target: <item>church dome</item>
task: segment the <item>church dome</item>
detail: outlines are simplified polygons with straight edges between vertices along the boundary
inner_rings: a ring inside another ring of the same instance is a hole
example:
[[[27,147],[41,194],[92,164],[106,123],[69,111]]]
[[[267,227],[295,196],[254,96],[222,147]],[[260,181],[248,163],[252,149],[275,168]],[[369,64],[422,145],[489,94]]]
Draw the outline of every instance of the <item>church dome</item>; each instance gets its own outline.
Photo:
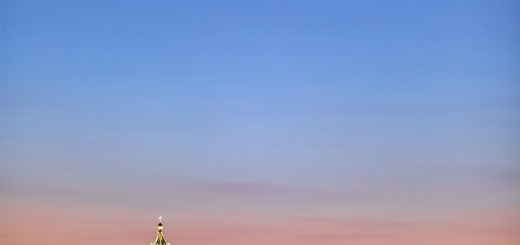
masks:
[[[157,226],[157,235],[156,240],[152,243],[149,245],[170,245],[170,243],[167,243],[165,240],[164,233],[163,235],[163,230],[162,217],[159,217],[159,222]]]

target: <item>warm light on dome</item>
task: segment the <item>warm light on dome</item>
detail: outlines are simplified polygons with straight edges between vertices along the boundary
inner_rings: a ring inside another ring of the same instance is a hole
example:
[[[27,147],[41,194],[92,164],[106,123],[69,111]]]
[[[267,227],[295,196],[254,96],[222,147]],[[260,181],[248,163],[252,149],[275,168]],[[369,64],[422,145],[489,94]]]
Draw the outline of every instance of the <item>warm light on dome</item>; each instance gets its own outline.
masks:
[[[165,240],[165,239],[162,229],[163,231],[162,217],[159,217],[159,222],[157,226],[158,232],[157,230],[157,235],[156,240],[152,243],[149,245],[170,245],[170,243],[167,243]]]

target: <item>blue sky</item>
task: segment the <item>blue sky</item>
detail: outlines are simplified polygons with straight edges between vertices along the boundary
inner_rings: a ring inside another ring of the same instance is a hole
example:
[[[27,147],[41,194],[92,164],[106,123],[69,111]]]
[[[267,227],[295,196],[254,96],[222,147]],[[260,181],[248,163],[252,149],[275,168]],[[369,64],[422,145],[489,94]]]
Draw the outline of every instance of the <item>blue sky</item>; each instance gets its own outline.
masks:
[[[381,219],[402,215],[406,210],[417,213],[422,223],[442,212],[447,222],[463,220],[463,215],[450,220],[451,214],[466,210],[482,213],[504,210],[507,215],[518,200],[513,193],[517,168],[518,79],[519,7],[515,1],[205,1],[26,1],[3,0],[2,5],[2,103],[1,176],[7,187],[2,190],[10,198],[11,219],[28,218],[16,209],[17,204],[54,202],[71,208],[70,195],[82,200],[91,200],[115,193],[129,196],[93,206],[105,209],[130,204],[133,213],[155,215],[156,204],[140,204],[147,191],[160,179],[162,196],[172,208],[162,208],[163,214],[178,215],[188,222],[190,212],[217,218],[217,213],[244,208],[244,215],[265,214],[268,218],[284,214],[304,217],[303,208],[320,217],[379,214]],[[243,191],[271,196],[272,200],[250,204]],[[322,201],[302,206],[301,202],[313,196]],[[48,196],[32,195],[37,189]],[[215,201],[211,208],[200,204]],[[470,244],[461,238],[458,244]]]

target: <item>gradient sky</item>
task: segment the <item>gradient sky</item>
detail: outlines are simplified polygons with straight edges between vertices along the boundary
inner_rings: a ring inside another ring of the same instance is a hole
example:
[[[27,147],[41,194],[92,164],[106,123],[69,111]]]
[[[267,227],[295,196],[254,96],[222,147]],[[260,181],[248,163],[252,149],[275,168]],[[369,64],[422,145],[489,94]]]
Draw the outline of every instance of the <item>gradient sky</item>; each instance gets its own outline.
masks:
[[[384,1],[228,0],[208,1],[186,0],[114,1],[3,0],[1,37],[0,184],[0,245],[55,245],[73,242],[77,245],[144,245],[154,241],[156,218],[163,215],[167,240],[177,245],[516,245],[520,241],[519,148],[520,109],[518,102],[520,23],[518,16],[520,4],[513,0],[466,0]]]

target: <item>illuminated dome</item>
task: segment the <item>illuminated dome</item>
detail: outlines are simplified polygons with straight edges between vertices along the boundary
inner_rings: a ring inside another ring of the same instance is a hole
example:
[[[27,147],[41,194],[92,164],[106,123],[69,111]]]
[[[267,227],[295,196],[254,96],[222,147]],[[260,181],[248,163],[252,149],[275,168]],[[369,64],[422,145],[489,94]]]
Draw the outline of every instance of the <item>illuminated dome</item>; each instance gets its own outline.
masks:
[[[159,217],[159,222],[157,226],[157,236],[155,240],[151,245],[169,245],[171,244],[166,242],[164,237],[163,230],[162,217]]]

